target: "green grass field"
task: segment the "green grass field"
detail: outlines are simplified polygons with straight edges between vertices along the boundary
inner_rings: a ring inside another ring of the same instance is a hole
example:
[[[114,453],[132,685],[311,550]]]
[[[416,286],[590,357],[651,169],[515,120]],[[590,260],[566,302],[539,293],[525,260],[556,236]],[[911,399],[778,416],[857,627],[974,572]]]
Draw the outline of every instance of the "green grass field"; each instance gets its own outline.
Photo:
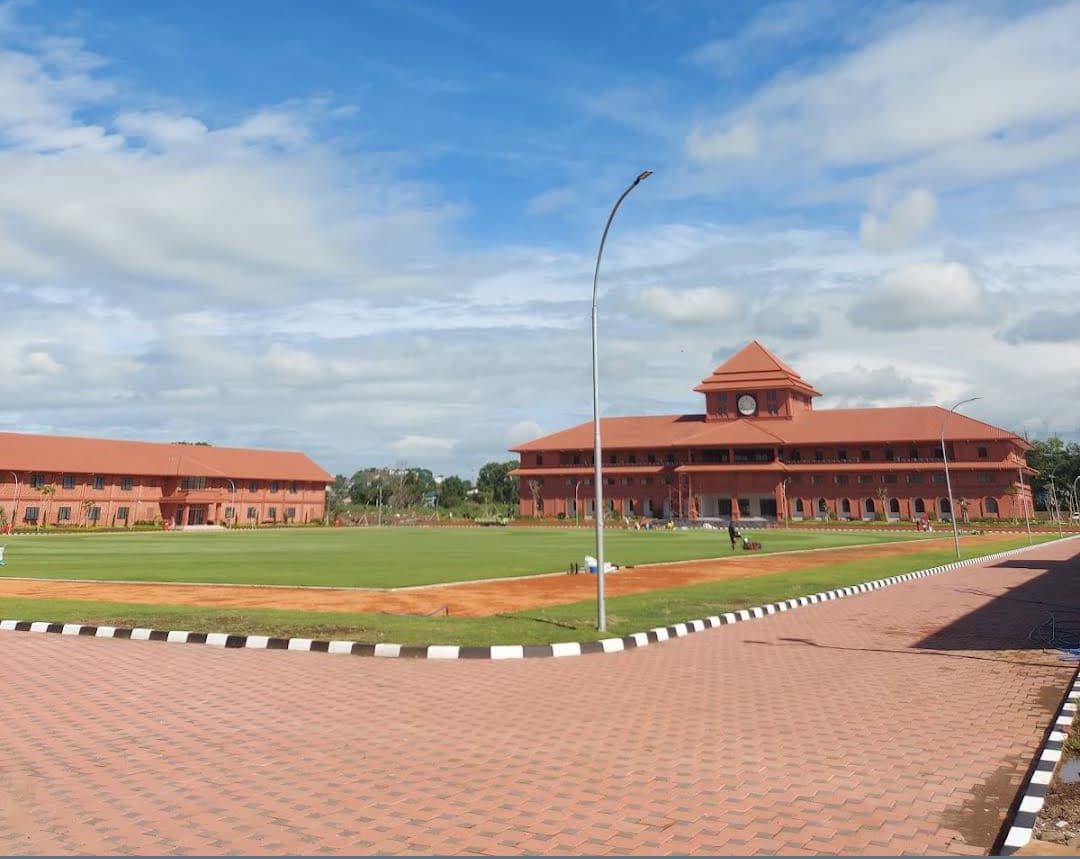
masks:
[[[388,588],[565,571],[569,564],[593,553],[593,533],[585,530],[536,528],[458,529],[387,528],[383,529],[311,529],[185,533],[71,534],[6,538],[6,566],[0,569],[0,576],[134,581],[290,585]],[[706,558],[732,554],[726,531],[609,531],[604,539],[606,560],[621,565]],[[926,538],[921,533],[859,534],[773,530],[756,533],[766,553]]]
[[[927,547],[927,551],[893,558],[856,561],[753,578],[722,581],[607,599],[609,631],[601,637],[595,629],[595,605],[592,601],[484,618],[416,618],[373,614],[311,613],[262,609],[207,609],[176,606],[153,606],[83,601],[0,598],[0,618],[168,629],[411,644],[538,644],[559,641],[582,641],[633,632],[818,592],[954,561],[953,547]],[[1004,538],[963,546],[963,557],[974,557],[1026,545],[1026,538]],[[1035,537],[1038,544],[1055,538],[1048,534]]]

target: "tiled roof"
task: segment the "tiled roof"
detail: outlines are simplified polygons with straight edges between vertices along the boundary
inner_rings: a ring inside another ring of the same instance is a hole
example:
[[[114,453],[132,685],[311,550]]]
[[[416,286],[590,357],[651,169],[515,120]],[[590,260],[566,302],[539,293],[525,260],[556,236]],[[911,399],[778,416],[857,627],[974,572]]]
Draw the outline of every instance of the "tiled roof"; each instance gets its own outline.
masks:
[[[304,454],[297,452],[53,436],[0,432],[0,468],[5,470],[145,476],[194,476],[332,482],[334,478]]]
[[[758,389],[793,388],[814,396],[821,395],[795,371],[756,340],[749,344],[718,367],[693,390],[700,392],[745,390],[749,388]]]
[[[938,406],[904,407],[805,411],[790,419],[764,419],[740,418],[728,420],[706,421],[703,415],[602,418],[601,423],[602,448],[615,449],[728,446],[782,446],[824,444],[898,444],[939,441],[942,422],[948,411]],[[1013,433],[957,413],[948,415],[945,438],[952,441],[1011,440],[1026,448],[1028,444]],[[589,422],[513,447],[514,452],[554,450],[587,450],[593,447],[593,424]]]

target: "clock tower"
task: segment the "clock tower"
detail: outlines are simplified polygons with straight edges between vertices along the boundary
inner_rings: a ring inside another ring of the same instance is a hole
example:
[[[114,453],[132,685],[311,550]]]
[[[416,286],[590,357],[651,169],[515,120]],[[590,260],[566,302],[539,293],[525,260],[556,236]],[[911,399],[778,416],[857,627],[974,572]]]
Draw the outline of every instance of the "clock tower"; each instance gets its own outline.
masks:
[[[706,395],[706,421],[723,420],[790,419],[802,411],[812,409],[812,398],[821,395],[796,372],[759,343],[753,341],[718,367],[693,390]]]

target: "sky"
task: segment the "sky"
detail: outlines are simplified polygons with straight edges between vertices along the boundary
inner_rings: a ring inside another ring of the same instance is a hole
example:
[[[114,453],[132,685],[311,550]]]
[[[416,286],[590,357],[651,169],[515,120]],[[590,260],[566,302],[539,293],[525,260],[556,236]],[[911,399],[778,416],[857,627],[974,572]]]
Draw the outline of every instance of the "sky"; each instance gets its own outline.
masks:
[[[1080,434],[1080,2],[735,3],[611,0],[535,3],[356,0],[322,4],[238,0],[223,4],[0,1],[0,430],[303,450],[334,474],[380,465],[407,465],[468,477],[516,444],[591,419],[590,291],[601,231],[615,199],[642,169],[655,171],[623,202],[609,234],[599,279],[600,406],[604,415],[700,413],[704,401],[691,388],[734,351],[757,338],[823,392],[814,408],[952,403],[979,395],[964,413],[1032,437]]]

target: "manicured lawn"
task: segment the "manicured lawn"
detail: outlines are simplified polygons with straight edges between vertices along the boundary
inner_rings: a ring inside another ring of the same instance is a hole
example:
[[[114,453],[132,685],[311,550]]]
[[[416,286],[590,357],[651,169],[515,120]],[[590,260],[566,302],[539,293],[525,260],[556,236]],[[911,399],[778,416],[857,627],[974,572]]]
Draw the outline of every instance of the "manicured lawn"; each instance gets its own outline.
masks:
[[[526,528],[458,529],[389,528],[383,529],[316,529],[237,531],[214,533],[61,534],[5,537],[7,566],[0,568],[0,576],[167,582],[299,585],[388,588],[563,571],[593,551],[593,534],[585,530]],[[622,565],[714,557],[731,553],[726,531],[633,531],[611,530],[605,533],[606,560]],[[773,530],[756,534],[766,552],[890,542],[924,538],[922,534],[842,534]]]
[[[531,644],[584,640],[621,635],[752,606],[810,594],[954,561],[952,549],[946,548],[875,561],[857,561],[748,579],[738,579],[615,598],[607,600],[609,632],[601,637],[595,629],[595,604],[590,602],[484,618],[407,618],[374,614],[310,613],[273,610],[199,609],[175,606],[152,606],[90,602],[0,598],[0,618],[229,633],[412,644]],[[1026,545],[1026,538],[986,541],[963,549],[967,558]],[[1040,535],[1034,542],[1047,542],[1054,537]]]

